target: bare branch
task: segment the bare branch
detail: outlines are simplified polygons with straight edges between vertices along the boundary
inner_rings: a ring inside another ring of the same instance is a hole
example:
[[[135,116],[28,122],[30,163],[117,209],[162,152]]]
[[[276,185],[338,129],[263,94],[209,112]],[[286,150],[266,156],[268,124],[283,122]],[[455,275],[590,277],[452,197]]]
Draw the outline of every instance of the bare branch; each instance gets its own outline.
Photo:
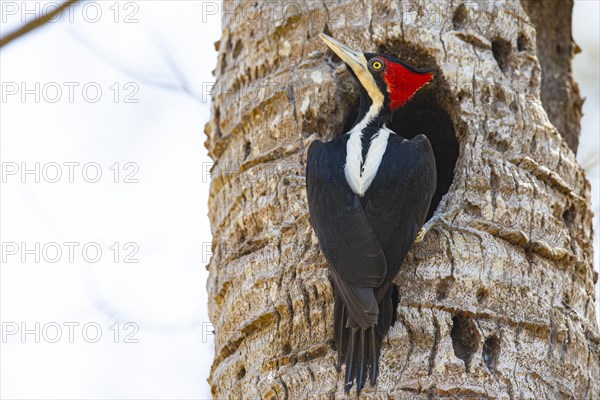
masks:
[[[26,23],[19,28],[13,32],[8,34],[4,37],[0,38],[0,48],[1,48],[13,41],[23,36],[37,28],[45,24],[51,20],[55,17],[61,14],[66,9],[78,0],[66,0],[59,6],[51,12],[47,13],[43,13],[39,15],[34,19]]]

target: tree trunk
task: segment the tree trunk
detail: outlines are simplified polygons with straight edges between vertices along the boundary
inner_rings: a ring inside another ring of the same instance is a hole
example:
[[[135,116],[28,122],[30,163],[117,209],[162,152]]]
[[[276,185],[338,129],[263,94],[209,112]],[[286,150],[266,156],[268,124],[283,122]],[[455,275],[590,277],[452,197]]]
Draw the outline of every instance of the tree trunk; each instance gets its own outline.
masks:
[[[400,294],[397,320],[383,344],[378,387],[363,389],[362,399],[489,398],[526,399],[600,398],[600,338],[595,316],[590,186],[570,147],[555,126],[569,126],[568,138],[577,138],[579,114],[564,116],[556,105],[565,91],[542,91],[542,73],[551,60],[538,61],[534,4],[524,7],[518,2],[375,1],[297,2],[224,2],[225,19],[220,47],[212,118],[206,128],[208,150],[215,163],[209,201],[213,248],[208,285],[210,316],[215,328],[215,357],[209,379],[215,399],[343,399],[343,371],[337,373],[333,339],[333,292],[328,268],[309,223],[305,192],[304,167],[307,146],[315,139],[328,140],[343,132],[356,111],[358,86],[340,62],[317,37],[323,31],[356,48],[393,55],[418,67],[440,66],[436,79],[394,118],[392,129],[406,138],[424,132],[432,143],[438,164],[438,191],[434,199],[432,228],[423,242],[413,247],[396,280]],[[571,51],[564,51],[560,61],[569,68],[555,67],[549,80],[566,89],[570,101],[579,98],[570,73]],[[549,27],[564,20],[565,14],[543,15]]]

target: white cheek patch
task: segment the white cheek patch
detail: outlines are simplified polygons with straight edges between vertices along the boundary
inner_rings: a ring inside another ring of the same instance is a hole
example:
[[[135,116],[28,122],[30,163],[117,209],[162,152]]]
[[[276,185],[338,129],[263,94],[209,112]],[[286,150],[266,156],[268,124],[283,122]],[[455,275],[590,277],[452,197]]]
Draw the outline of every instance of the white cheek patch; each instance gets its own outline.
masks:
[[[366,157],[363,164],[362,149],[362,131],[351,131],[349,139],[347,143],[347,151],[346,164],[344,168],[345,176],[349,186],[353,192],[362,197],[369,188],[377,173],[387,146],[388,139],[391,131],[384,126],[372,137]]]
[[[368,69],[368,63],[365,57],[361,53],[360,57],[359,64],[350,64],[352,69],[370,98],[372,102],[368,112],[362,120],[353,129],[350,133],[356,130],[362,130],[373,118],[377,116],[383,107],[385,99],[384,95],[378,86],[375,80]]]
[[[373,104],[378,106],[379,110],[383,107],[384,99],[384,95],[371,74],[368,70],[362,69],[361,71],[355,72],[360,82],[367,92],[373,103]]]

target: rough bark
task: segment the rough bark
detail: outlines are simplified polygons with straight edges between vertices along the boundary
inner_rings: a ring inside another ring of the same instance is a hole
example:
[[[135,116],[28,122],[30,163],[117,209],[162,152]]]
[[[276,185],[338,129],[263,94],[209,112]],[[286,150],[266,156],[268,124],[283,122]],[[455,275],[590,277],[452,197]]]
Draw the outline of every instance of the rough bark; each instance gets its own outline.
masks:
[[[542,69],[541,100],[551,122],[557,129],[571,149],[576,153],[578,146],[583,100],[580,96],[578,87],[572,76],[572,57],[580,50],[572,38],[571,28],[573,0],[522,0],[522,4],[536,30],[537,55]],[[527,46],[518,40],[516,45]]]
[[[541,100],[542,79],[534,25],[519,2],[359,1],[280,3],[265,14],[264,2],[225,3],[228,11],[220,47],[212,118],[206,128],[208,150],[215,163],[209,201],[213,248],[208,285],[210,317],[215,327],[215,356],[209,380],[215,399],[343,399],[343,373],[336,372],[332,336],[333,294],[328,269],[308,221],[304,176],[305,151],[314,138],[328,140],[342,132],[356,105],[357,87],[347,71],[316,36],[323,31],[362,50],[387,52],[420,67],[440,66],[439,77],[394,120],[394,129],[401,134],[427,133],[440,159],[441,184],[447,191],[435,209],[433,228],[422,243],[413,247],[396,281],[400,288],[398,319],[383,347],[378,388],[364,388],[361,399],[491,398],[520,399],[600,398],[600,339],[595,317],[591,238],[590,186],[572,151],[549,118]],[[570,74],[561,68],[556,79],[567,82]]]

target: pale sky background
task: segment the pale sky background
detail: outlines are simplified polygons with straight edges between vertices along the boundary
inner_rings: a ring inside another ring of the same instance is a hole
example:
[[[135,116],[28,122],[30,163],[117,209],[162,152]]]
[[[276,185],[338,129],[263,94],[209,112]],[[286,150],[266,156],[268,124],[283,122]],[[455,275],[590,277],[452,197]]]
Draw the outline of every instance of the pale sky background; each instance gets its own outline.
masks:
[[[19,174],[6,176],[0,193],[1,239],[4,247],[0,283],[0,309],[6,343],[0,343],[0,399],[210,399],[210,391],[206,381],[214,351],[206,305],[207,249],[211,240],[207,211],[209,159],[205,151],[203,128],[210,113],[206,84],[212,83],[217,54],[212,44],[220,38],[220,2],[158,0],[154,1],[101,1],[84,10],[83,3],[57,21],[0,50],[0,76],[3,97],[0,102],[0,156],[5,174],[19,167]],[[597,164],[588,174],[594,189],[594,211],[598,214],[599,91],[598,1],[577,1],[573,36],[583,50],[575,62],[576,77],[586,99],[579,159],[583,164]],[[1,0],[1,35],[21,24],[23,3]],[[38,263],[30,253],[24,263],[11,245],[33,249],[37,241],[47,252]],[[34,169],[39,162],[40,182],[30,173],[22,184],[20,168]],[[22,327],[34,331],[36,322],[40,322],[39,344],[33,332],[20,339]],[[37,11],[51,1],[29,1],[30,10]],[[76,242],[72,263],[65,242]],[[182,76],[188,83],[189,95],[180,89]],[[63,175],[58,183],[47,182],[56,177],[57,165]],[[53,264],[57,248],[62,250],[62,258]],[[98,261],[93,263],[97,247],[103,251]],[[73,182],[69,182],[69,164],[74,169]],[[97,170],[102,174],[97,183],[87,182],[95,180]],[[14,16],[9,2],[18,7]],[[74,335],[70,344],[69,323]],[[63,334],[56,340],[58,326]],[[598,217],[593,225],[598,232]]]

